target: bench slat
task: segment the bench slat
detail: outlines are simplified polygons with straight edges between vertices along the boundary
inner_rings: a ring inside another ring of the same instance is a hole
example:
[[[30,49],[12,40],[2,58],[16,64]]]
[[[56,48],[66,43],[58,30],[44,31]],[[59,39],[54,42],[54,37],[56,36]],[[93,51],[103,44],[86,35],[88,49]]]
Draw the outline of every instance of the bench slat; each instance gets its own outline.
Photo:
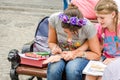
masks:
[[[26,65],[22,65],[18,66],[16,70],[17,74],[28,75],[40,77],[46,78],[47,77],[46,73],[47,75],[47,68],[41,68],[41,69],[37,67],[30,66]]]

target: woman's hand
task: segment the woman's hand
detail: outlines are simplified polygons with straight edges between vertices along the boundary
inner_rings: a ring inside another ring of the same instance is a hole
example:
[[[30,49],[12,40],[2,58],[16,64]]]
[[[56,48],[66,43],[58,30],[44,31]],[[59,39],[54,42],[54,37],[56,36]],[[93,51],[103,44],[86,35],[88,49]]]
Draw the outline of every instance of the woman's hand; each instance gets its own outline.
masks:
[[[55,45],[52,50],[51,49],[52,54],[58,54],[62,53],[62,50],[59,46]]]
[[[51,62],[51,63],[60,61],[62,57],[60,56],[62,55],[53,55],[51,56],[46,60],[43,62],[43,64],[47,64]]]
[[[62,58],[67,61],[75,59],[77,56],[72,52],[74,51],[63,51],[62,54]]]

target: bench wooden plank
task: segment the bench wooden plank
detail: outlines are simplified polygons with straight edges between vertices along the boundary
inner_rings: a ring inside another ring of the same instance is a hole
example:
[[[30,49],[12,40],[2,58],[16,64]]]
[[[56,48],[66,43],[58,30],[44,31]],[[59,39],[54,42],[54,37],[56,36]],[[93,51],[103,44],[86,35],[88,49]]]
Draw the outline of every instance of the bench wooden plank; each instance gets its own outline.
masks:
[[[19,66],[18,66],[16,70],[17,74],[28,75],[40,77],[46,78],[47,77],[46,73],[47,75],[47,68],[40,68],[26,65],[21,65]]]

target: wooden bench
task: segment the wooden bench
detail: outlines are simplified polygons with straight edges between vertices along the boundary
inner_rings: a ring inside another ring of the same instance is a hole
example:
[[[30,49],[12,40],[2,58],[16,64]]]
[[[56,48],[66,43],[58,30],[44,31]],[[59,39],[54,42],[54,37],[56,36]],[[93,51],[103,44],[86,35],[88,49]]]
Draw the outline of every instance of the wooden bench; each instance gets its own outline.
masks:
[[[27,80],[31,80],[35,77],[37,77],[37,80],[42,80],[42,78],[47,78],[47,67],[42,68],[31,66],[20,64],[20,56],[18,54],[18,50],[14,49],[10,51],[8,55],[8,59],[11,63],[10,76],[11,80],[19,80],[19,75],[25,75],[34,76],[30,78]],[[64,73],[63,76],[63,80],[66,80],[65,77]]]

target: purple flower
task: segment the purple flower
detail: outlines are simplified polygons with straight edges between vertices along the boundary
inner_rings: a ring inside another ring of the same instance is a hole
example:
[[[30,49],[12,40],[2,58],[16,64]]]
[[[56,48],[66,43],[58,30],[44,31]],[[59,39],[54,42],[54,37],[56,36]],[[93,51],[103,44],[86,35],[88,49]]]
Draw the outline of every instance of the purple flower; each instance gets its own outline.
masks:
[[[67,15],[61,14],[60,13],[59,18],[60,18],[62,22],[67,23],[68,23],[69,19]]]
[[[63,14],[61,14],[60,13],[59,18],[63,23],[67,23],[72,25],[76,25],[82,27],[84,25],[86,25],[87,21],[86,19],[79,19],[76,17],[70,17],[70,19],[67,15]]]
[[[79,19],[78,21],[78,25],[81,26],[86,25],[86,21],[87,23],[86,19]]]
[[[71,17],[70,20],[70,24],[74,25],[78,24],[77,23],[78,18],[76,17]]]

